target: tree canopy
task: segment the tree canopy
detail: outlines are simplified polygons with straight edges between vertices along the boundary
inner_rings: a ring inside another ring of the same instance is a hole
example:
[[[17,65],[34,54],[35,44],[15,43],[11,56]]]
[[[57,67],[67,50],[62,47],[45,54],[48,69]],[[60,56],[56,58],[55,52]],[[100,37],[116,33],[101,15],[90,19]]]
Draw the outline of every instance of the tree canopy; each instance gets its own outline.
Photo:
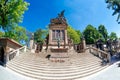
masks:
[[[110,9],[114,10],[113,14],[111,15],[115,16],[113,15],[118,15],[117,20],[118,23],[120,23],[118,20],[119,20],[120,16],[120,0],[105,0],[107,4],[107,8]]]
[[[76,44],[80,43],[81,34],[82,33],[78,30],[73,29],[71,26],[68,26],[67,31],[69,37],[73,40],[74,44]]]
[[[26,29],[18,25],[20,21],[21,23],[22,21],[24,12],[28,9],[29,3],[28,3],[24,0],[0,0],[0,29],[1,27],[4,31],[3,33],[5,34],[1,36],[4,37],[6,37],[11,38],[19,42],[20,43],[25,42],[27,39],[26,33]]]
[[[100,25],[98,28],[99,33],[103,34],[102,35],[102,40],[103,38],[105,42],[106,41],[108,37],[108,33],[107,30],[104,25]]]
[[[117,37],[117,36],[115,32],[111,32],[110,36],[108,37],[113,40],[118,38]]]
[[[20,43],[25,42],[26,42],[28,38],[26,34],[26,29],[20,26],[14,26],[16,27],[12,27],[5,33],[4,37],[8,37],[15,40]]]
[[[96,28],[91,25],[88,25],[84,31],[83,30],[83,34],[85,38],[87,44],[94,44],[97,40],[98,39],[102,37],[102,33],[101,35]]]
[[[6,32],[7,28],[8,28],[15,24],[19,24],[17,23],[22,22],[23,15],[24,13],[28,8],[27,8],[29,4],[30,3],[28,3],[24,0],[0,0],[0,27],[2,27]]]
[[[47,34],[48,31],[40,29],[39,29],[37,30],[36,30],[34,34],[34,38],[35,42],[42,42],[43,44],[43,42],[46,37],[48,33]]]
[[[0,38],[4,36],[4,32],[1,32],[0,30]]]

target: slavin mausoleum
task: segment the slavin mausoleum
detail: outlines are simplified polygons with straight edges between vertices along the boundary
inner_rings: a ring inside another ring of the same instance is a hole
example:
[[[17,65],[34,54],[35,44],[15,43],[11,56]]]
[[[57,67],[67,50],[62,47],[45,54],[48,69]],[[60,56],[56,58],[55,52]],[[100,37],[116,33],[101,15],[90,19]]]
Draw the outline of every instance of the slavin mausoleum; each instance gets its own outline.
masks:
[[[60,14],[59,13],[57,17],[50,20],[49,29],[49,34],[48,45],[48,49],[57,48],[61,48],[64,49],[62,48],[67,49],[68,47],[68,40],[67,31],[67,27],[68,25],[66,20],[64,16],[64,9]]]

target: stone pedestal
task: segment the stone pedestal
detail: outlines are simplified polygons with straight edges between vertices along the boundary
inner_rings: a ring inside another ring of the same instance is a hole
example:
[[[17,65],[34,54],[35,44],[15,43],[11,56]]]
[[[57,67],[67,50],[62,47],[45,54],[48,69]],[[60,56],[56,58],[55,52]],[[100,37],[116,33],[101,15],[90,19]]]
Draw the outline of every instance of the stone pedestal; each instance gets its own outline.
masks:
[[[83,46],[84,51],[86,48],[86,43],[85,39],[82,40]]]
[[[34,40],[32,38],[30,41],[30,49],[32,53],[35,53],[35,50],[33,48],[34,44]]]
[[[34,40],[30,40],[30,49],[33,49],[33,46]]]

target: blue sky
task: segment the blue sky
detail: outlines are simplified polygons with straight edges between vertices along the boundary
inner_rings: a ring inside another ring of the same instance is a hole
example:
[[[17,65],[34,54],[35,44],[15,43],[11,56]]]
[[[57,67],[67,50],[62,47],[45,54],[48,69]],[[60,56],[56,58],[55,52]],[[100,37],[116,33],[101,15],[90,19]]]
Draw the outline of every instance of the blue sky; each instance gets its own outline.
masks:
[[[105,25],[109,33],[113,31],[114,33],[115,31],[120,38],[120,23],[119,25],[116,21],[117,16],[112,16],[112,13],[113,11],[106,8],[107,7],[107,3],[106,5],[105,0],[27,0],[30,4],[28,11],[25,12],[23,22],[21,25],[25,27],[26,27],[26,29],[32,32],[36,31],[36,29],[40,28],[45,29],[48,24],[50,23],[50,19],[53,18],[57,17],[57,14],[63,10],[65,9],[65,16],[69,25],[70,25],[75,29],[77,29],[81,31],[82,32],[88,24],[90,24],[97,28],[100,24]]]

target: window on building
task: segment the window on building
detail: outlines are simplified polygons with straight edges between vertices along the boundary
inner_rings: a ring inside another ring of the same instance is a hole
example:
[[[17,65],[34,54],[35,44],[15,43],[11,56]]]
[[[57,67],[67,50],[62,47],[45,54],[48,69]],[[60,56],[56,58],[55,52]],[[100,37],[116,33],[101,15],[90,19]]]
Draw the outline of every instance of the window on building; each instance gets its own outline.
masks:
[[[64,30],[53,30],[52,33],[52,40],[57,40],[59,38],[62,40],[64,40]]]

